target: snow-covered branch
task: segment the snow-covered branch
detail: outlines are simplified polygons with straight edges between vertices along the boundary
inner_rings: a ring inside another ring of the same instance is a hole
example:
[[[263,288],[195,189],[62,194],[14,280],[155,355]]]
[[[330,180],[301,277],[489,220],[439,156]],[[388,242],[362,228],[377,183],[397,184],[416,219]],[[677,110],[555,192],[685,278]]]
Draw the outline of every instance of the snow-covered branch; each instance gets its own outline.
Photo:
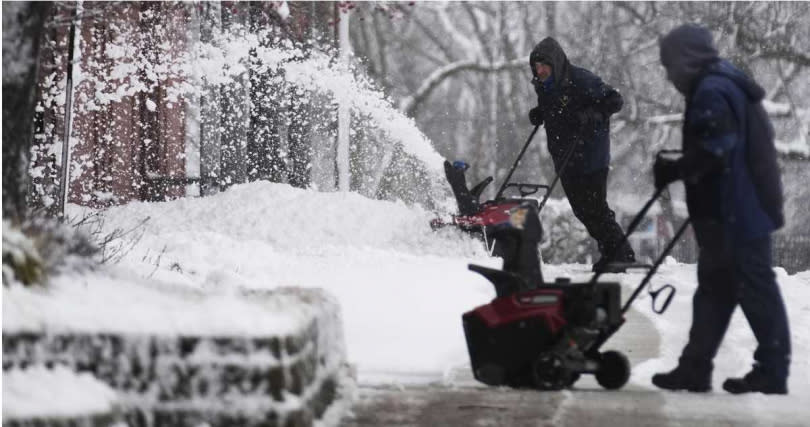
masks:
[[[400,110],[409,116],[413,114],[419,104],[425,100],[437,86],[441,84],[445,79],[457,73],[464,71],[491,72],[496,72],[514,69],[526,66],[527,62],[523,57],[512,61],[505,61],[494,63],[484,63],[478,60],[464,60],[445,65],[431,73],[414,93],[400,102]]]

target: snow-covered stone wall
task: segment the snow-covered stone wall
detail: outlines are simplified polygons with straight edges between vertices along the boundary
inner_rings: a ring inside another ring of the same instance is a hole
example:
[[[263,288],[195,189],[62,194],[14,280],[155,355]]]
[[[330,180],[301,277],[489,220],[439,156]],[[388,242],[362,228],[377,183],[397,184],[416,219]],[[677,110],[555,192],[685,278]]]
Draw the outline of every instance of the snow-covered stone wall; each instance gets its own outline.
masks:
[[[3,331],[3,376],[48,367],[66,367],[78,373],[90,373],[117,392],[121,409],[117,418],[131,426],[195,426],[205,423],[210,426],[238,425],[287,426],[307,426],[324,417],[325,413],[351,389],[351,379],[347,372],[341,324],[337,303],[322,291],[296,288],[286,288],[273,291],[252,292],[239,296],[249,301],[281,299],[289,311],[311,313],[306,320],[294,322],[282,333],[255,334],[245,330],[245,334],[160,334],[102,331],[69,331],[29,330]],[[4,405],[4,425],[26,425],[36,411],[29,408],[18,417],[7,418],[18,410]],[[53,420],[58,425],[60,417],[51,415],[52,409],[46,403],[36,418]],[[9,398],[4,387],[4,401]]]

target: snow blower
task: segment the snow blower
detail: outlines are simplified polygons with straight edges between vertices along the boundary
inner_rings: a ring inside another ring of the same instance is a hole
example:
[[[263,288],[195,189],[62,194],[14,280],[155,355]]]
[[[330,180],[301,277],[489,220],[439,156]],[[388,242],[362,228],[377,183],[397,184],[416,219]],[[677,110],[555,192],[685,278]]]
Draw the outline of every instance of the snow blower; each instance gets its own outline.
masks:
[[[621,304],[620,283],[598,281],[603,273],[597,272],[586,282],[572,282],[570,278],[559,278],[549,283],[543,281],[536,245],[542,237],[542,229],[537,214],[537,207],[530,203],[524,203],[511,210],[507,221],[494,227],[491,234],[503,244],[503,268],[499,270],[470,264],[469,269],[482,275],[492,283],[496,291],[495,299],[464,314],[462,320],[474,377],[482,383],[493,386],[530,387],[542,390],[557,390],[571,386],[584,374],[593,374],[600,385],[607,389],[620,389],[630,378],[630,365],[626,356],[618,351],[601,351],[601,347],[625,322],[624,315],[690,224],[688,219],[682,224],[655,263],[647,267],[648,272],[625,304]],[[667,284],[658,289],[648,288],[654,311],[660,315],[667,309],[675,293],[675,288]],[[625,242],[661,194],[660,188],[636,216],[624,236]]]
[[[540,127],[536,126],[528,138],[493,200],[479,202],[480,196],[483,191],[493,180],[491,176],[481,181],[471,189],[467,187],[465,173],[469,165],[460,161],[444,163],[446,177],[451,186],[455,198],[457,202],[459,213],[452,216],[449,222],[438,218],[431,221],[431,227],[435,230],[448,226],[455,226],[480,238],[484,241],[487,250],[493,255],[502,256],[502,247],[493,236],[494,230],[500,225],[508,222],[510,210],[522,204],[527,203],[535,205],[538,214],[542,210],[560,178],[576,148],[576,144],[572,144],[566,153],[562,164],[554,179],[550,185],[541,184],[515,183],[510,182],[511,177]],[[545,194],[540,202],[535,198],[527,198],[540,190],[544,188]],[[504,192],[513,188],[519,193],[520,197],[505,197]]]

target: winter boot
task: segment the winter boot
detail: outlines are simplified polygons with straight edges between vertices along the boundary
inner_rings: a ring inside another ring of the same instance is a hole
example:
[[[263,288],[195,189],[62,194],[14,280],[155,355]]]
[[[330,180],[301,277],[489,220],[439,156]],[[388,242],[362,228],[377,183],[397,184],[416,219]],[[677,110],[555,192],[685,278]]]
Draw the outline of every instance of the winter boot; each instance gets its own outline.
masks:
[[[697,361],[693,361],[681,358],[677,367],[668,373],[663,373],[655,374],[652,378],[652,383],[656,386],[663,389],[676,391],[679,390],[685,390],[691,392],[706,392],[711,391],[711,376],[713,366],[711,362]]]
[[[607,262],[611,257],[601,244],[600,245],[601,258],[593,265],[592,270],[594,272],[611,273],[624,273],[627,269],[637,265],[633,250],[626,242],[622,247],[618,249],[618,254],[609,263]]]
[[[723,389],[730,393],[735,394],[754,392],[760,392],[764,394],[788,394],[786,378],[780,378],[765,372],[759,365],[755,364],[751,371],[741,378],[728,378],[723,384]]]

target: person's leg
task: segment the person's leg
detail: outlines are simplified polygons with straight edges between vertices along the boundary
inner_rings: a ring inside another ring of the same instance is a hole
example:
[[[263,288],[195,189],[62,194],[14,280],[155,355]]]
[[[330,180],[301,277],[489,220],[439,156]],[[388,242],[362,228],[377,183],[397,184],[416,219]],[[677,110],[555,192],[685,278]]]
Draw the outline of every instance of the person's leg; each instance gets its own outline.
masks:
[[[698,286],[693,298],[693,316],[688,340],[681,357],[698,363],[711,362],[716,354],[736,306],[740,280],[735,276],[731,251],[721,224],[696,221],[694,225],[699,247],[698,270]]]
[[[571,205],[574,214],[585,226],[590,236],[597,241],[602,259],[606,259],[611,253],[617,252],[613,261],[618,262],[633,262],[635,258],[632,248],[625,240],[623,244],[624,232],[616,221],[614,212],[607,203],[607,178],[608,170],[604,169],[588,175],[568,177],[564,176],[560,181]]]
[[[664,374],[656,374],[653,378],[653,384],[661,388],[673,390],[686,390],[698,392],[711,390],[711,381],[712,363],[728,326],[736,304],[736,281],[733,275],[733,261],[720,224],[708,224],[697,221],[693,224],[699,247],[698,272],[698,286],[693,298],[692,320],[688,341],[683,350],[677,367],[671,372]]]
[[[772,269],[771,240],[769,235],[761,239],[735,244],[735,267],[742,284],[738,297],[741,308],[758,342],[754,357],[756,362],[754,370],[744,378],[727,380],[724,385],[725,389],[731,392],[762,391],[768,393],[787,393],[786,382],[788,377],[791,352],[791,344],[789,326],[785,306]]]

